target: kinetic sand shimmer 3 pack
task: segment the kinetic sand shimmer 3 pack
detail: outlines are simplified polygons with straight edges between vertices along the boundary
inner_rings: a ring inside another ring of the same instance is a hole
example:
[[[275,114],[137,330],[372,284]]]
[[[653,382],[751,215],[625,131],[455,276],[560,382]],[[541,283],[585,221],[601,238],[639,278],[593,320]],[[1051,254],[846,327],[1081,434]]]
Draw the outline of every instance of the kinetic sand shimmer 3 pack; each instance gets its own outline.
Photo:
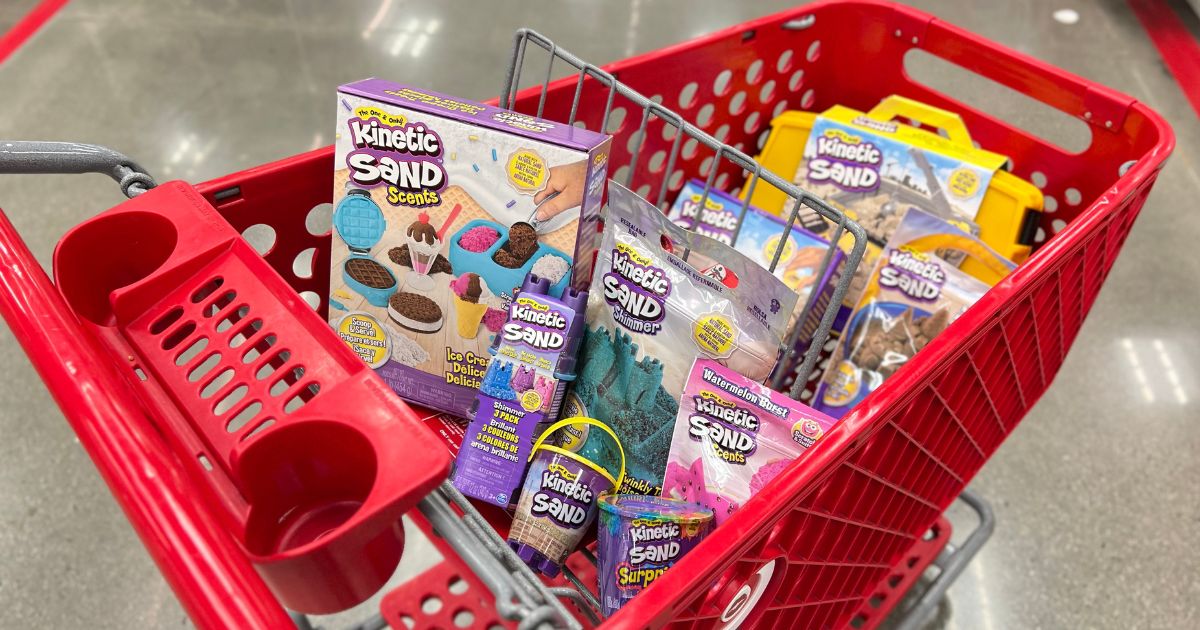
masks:
[[[530,271],[550,280],[550,295],[558,297],[568,285],[586,287],[598,238],[599,211],[606,175],[609,138],[593,132],[378,79],[366,79],[338,89],[330,321],[343,339],[403,398],[466,417],[491,359],[487,347],[505,320],[509,301]]]
[[[510,304],[506,320],[491,349],[494,356],[478,392],[475,412],[456,463],[453,482],[465,495],[504,507],[515,501],[526,469],[534,440],[558,416],[568,383],[575,378],[576,356],[583,336],[584,314],[588,293],[568,286],[560,300],[548,295],[549,281],[530,273],[519,294]]]

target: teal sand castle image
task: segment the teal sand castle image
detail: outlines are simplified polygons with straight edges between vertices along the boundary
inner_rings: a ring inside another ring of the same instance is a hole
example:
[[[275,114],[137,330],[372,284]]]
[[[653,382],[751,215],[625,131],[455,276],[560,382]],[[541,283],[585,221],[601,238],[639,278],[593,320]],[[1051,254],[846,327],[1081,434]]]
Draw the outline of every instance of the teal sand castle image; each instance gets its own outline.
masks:
[[[627,472],[622,492],[656,493],[660,491],[678,403],[662,386],[663,367],[659,361],[648,356],[638,360],[638,347],[629,335],[619,330],[611,332],[602,327],[586,331],[581,369],[574,389],[575,397],[588,416],[606,423],[616,432],[625,448],[627,458]],[[597,435],[595,439],[588,438],[579,452],[597,461],[607,461],[604,453],[591,451],[607,448],[609,442]]]

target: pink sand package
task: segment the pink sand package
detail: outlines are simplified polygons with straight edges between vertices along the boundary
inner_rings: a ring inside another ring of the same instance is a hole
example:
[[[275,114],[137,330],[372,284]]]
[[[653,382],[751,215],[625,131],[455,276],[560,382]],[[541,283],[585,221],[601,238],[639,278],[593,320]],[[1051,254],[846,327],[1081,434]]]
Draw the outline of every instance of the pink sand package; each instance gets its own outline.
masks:
[[[720,524],[832,428],[837,421],[711,360],[699,359],[694,362],[680,401],[664,482],[664,496],[701,504],[714,509],[716,524]]]

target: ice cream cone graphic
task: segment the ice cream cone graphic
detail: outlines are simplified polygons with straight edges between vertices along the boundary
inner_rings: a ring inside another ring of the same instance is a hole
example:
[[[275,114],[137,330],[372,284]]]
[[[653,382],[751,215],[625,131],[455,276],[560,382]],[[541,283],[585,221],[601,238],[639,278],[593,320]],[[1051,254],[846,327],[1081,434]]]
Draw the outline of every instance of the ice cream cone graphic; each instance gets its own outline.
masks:
[[[467,272],[450,283],[454,297],[458,335],[465,339],[474,339],[478,334],[482,320],[488,308],[486,301],[481,300],[483,289],[482,279],[476,274]]]

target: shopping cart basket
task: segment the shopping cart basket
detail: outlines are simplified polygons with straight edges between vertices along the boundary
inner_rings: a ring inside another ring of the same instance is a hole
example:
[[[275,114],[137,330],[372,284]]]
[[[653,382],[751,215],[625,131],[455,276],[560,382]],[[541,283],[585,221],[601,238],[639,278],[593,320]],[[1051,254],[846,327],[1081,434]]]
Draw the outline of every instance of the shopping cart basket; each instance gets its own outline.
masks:
[[[659,202],[694,175],[720,187],[738,186],[748,168],[723,147],[753,153],[777,108],[824,109],[836,103],[864,110],[893,93],[959,112],[981,146],[1011,155],[1014,173],[1042,184],[1044,194],[1064,201],[1040,225],[1047,238],[1030,258],[861,404],[816,446],[605,625],[837,627],[877,623],[859,611],[1050,385],[1174,143],[1162,117],[1132,99],[993,43],[916,10],[880,2],[854,1],[810,4],[605,67],[625,85],[677,111],[721,144],[676,143],[667,118],[593,88],[598,76],[585,69],[556,81],[552,63],[538,73],[545,86],[519,91],[528,44],[548,45],[551,59],[568,59],[556,45],[521,32],[502,105],[600,129],[622,107],[625,119],[610,125],[617,176]],[[337,444],[340,459],[361,457],[394,436],[395,428],[375,417],[394,413],[407,428],[418,420],[344,353],[312,344],[320,319],[295,292],[321,304],[329,260],[329,236],[308,230],[310,210],[330,201],[331,150],[327,148],[194,186],[174,181],[138,197],[70,232],[56,252],[57,286],[50,282],[9,222],[0,220],[0,308],[165,576],[198,626],[269,627],[292,623],[267,585],[331,609],[375,587],[403,543],[394,521],[404,510],[429,531],[445,559],[384,597],[383,620],[393,625],[450,626],[467,612],[474,625],[573,621],[555,595],[587,600],[579,592],[546,587],[513,565],[486,522],[446,486],[434,490],[447,465],[430,433],[407,432],[405,455],[425,455],[421,472],[382,492],[370,483],[390,476],[297,463],[255,446],[255,440],[287,441],[310,464],[328,456],[310,443]],[[1088,148],[1073,154],[913,80],[904,70],[905,53],[917,48],[1016,90],[1089,124],[1093,135]],[[258,353],[205,398],[188,376],[205,351],[177,367],[176,351],[203,333]],[[49,164],[41,153],[20,165],[1,159],[5,171],[104,171],[129,194],[153,185],[138,167],[119,155],[58,153]],[[303,471],[331,489],[298,523],[285,500],[263,514],[246,514],[244,498],[273,491],[271,470]],[[241,289],[230,299],[206,266],[217,260],[235,265],[239,286],[270,307],[271,318],[243,308]],[[335,524],[363,518],[365,535],[340,542],[319,558],[297,558]],[[234,235],[261,224],[272,228],[275,244],[260,258]],[[342,560],[378,548],[383,559],[365,575]],[[348,401],[378,405],[360,427],[343,419]],[[185,247],[195,255],[165,276],[158,269]],[[362,578],[355,583],[288,577],[344,574]],[[221,232],[217,240],[179,231],[183,224]],[[231,430],[253,397],[269,401]],[[105,241],[125,255],[106,262],[96,254]],[[200,431],[172,430],[206,418],[214,423]],[[214,458],[206,449],[216,442],[230,455]],[[256,370],[270,370],[266,383],[256,384]],[[245,380],[253,387],[228,404]],[[268,420],[288,420],[255,435]],[[273,291],[287,282],[291,298]],[[296,269],[298,255],[312,268]]]

